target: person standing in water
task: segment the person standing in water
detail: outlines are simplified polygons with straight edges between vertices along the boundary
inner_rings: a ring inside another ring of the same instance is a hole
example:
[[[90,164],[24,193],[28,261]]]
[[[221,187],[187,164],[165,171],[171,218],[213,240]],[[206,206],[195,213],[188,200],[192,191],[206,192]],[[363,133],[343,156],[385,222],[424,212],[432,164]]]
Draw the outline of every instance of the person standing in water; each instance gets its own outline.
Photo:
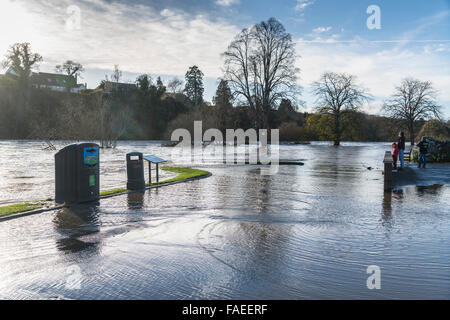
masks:
[[[399,134],[398,146],[399,152],[400,167],[399,170],[402,170],[404,167],[404,159],[405,141],[405,136],[403,131],[402,130]]]

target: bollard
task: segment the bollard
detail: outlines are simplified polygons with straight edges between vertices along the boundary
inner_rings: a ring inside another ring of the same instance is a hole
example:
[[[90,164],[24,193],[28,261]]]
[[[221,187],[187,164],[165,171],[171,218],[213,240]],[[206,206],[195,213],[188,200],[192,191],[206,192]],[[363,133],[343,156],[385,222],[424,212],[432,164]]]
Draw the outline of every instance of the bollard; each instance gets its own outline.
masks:
[[[389,192],[392,188],[392,176],[393,162],[392,155],[390,151],[386,151],[383,162],[384,164],[384,190]]]

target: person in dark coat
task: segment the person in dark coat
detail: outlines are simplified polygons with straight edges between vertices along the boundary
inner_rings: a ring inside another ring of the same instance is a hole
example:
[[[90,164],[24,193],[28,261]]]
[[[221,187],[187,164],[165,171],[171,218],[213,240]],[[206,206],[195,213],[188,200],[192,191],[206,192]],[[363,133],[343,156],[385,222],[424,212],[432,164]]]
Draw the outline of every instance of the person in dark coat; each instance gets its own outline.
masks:
[[[422,137],[421,141],[416,145],[419,147],[418,167],[421,168],[421,165],[424,169],[426,166],[426,160],[428,152],[428,142],[427,142],[425,137]]]

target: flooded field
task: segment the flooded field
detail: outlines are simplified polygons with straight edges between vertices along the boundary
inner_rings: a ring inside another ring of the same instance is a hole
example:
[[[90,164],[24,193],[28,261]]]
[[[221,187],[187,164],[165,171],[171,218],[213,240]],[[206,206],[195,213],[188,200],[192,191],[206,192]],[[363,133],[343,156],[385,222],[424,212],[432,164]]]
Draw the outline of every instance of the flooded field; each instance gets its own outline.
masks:
[[[311,145],[280,146],[280,158],[304,161],[305,166],[281,166],[277,175],[261,175],[261,167],[253,165],[227,165],[210,161],[196,163],[194,167],[212,171],[213,177],[192,182],[102,200],[96,203],[0,222],[0,298],[29,299],[343,299],[421,299],[450,298],[450,186],[433,180],[423,186],[405,186],[388,193],[383,193],[382,162],[384,151],[390,149],[389,143],[346,143],[338,149],[322,142]],[[41,151],[43,143],[0,141],[0,204],[53,197],[54,164],[52,151]],[[131,150],[169,158],[171,148],[161,148],[157,142],[121,142],[116,150],[101,151],[101,189],[120,187],[126,183],[125,154]],[[366,268],[372,264],[381,267],[381,290],[368,290]],[[435,176],[450,175],[450,169],[441,166]],[[186,159],[180,158],[174,163],[183,164]]]

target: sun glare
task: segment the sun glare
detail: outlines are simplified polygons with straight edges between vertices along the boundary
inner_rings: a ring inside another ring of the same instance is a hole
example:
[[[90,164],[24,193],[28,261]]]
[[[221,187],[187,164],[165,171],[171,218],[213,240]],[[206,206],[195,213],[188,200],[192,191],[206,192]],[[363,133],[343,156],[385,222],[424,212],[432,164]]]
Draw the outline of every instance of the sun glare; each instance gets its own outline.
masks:
[[[40,38],[38,30],[35,27],[36,18],[28,12],[25,5],[16,1],[6,0],[2,0],[0,4],[0,28],[1,32],[0,41],[0,52],[6,52],[11,44],[19,42],[31,42],[36,43],[36,40]]]

